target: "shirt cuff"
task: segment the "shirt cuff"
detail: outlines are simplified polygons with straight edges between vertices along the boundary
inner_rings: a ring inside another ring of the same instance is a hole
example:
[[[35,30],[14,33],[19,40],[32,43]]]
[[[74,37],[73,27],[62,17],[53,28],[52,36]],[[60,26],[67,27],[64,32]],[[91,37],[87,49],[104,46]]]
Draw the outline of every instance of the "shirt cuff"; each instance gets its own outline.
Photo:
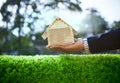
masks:
[[[88,42],[86,38],[84,40],[83,38],[84,45],[84,49],[86,54],[90,54],[90,52]]]

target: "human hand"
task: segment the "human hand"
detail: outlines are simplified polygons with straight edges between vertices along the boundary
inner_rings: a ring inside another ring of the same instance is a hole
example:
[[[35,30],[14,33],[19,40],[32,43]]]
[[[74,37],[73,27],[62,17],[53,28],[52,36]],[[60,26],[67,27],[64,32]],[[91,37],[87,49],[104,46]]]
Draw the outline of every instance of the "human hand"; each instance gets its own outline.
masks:
[[[75,39],[75,42],[73,44],[65,45],[60,45],[50,46],[46,46],[50,49],[57,50],[57,51],[70,52],[78,52],[84,49],[84,46],[83,41],[80,37],[79,39]]]

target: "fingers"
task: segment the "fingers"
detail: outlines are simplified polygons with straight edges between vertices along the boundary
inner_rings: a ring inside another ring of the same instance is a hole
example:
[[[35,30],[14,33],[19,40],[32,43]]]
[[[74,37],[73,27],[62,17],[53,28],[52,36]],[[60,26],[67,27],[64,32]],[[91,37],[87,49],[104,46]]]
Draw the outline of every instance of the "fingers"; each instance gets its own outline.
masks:
[[[52,49],[56,48],[60,48],[62,47],[58,45],[56,46],[45,46],[48,48]]]
[[[60,45],[56,45],[58,46],[45,46],[48,48],[54,50],[60,51],[64,51],[64,47]]]
[[[58,45],[56,46],[48,46],[49,49],[60,51],[70,53],[68,52],[72,52],[73,49],[71,48],[74,46],[70,45]]]
[[[77,52],[83,49],[82,42],[83,41],[76,41],[75,43],[66,45],[61,45],[49,46],[45,46],[50,49],[60,51],[67,52],[71,53],[69,52]]]

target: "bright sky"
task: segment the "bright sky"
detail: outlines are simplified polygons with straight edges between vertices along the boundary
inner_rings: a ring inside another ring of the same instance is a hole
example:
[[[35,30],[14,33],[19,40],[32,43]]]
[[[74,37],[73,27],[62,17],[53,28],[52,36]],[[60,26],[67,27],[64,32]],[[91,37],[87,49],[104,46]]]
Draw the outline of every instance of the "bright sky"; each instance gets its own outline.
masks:
[[[81,0],[82,4],[81,5],[82,9],[86,9],[87,8],[92,7],[96,8],[107,21],[112,22],[116,20],[116,21],[120,20],[120,0]]]

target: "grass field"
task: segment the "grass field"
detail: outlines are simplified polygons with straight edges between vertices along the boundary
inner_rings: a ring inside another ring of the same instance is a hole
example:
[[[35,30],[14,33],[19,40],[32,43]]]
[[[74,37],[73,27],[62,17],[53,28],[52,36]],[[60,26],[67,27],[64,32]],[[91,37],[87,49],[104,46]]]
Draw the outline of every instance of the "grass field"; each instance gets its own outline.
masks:
[[[120,54],[107,54],[81,55],[72,55],[65,54],[67,55],[59,55],[51,56],[53,55],[39,56],[10,56],[4,55],[0,56],[0,83],[120,83]]]

